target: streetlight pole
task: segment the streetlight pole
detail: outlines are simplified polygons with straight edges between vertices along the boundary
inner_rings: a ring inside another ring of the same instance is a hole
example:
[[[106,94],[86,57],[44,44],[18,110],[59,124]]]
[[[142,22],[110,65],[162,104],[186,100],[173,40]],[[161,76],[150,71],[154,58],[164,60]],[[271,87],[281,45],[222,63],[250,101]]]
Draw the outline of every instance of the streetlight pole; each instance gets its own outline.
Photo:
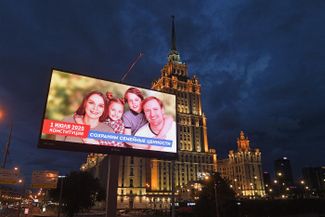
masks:
[[[214,186],[215,196],[215,200],[216,214],[217,217],[220,217],[219,208],[218,201],[217,188],[217,184],[215,178],[214,180]]]
[[[212,180],[210,181],[212,181],[214,186],[212,187],[214,187],[215,199],[215,205],[216,213],[216,217],[221,217],[219,209],[218,199],[217,188],[217,174],[204,174],[204,179],[207,180],[211,179],[212,177]]]
[[[4,155],[3,161],[2,164],[2,168],[5,168],[6,163],[8,154],[9,154],[9,149],[11,141],[12,133],[13,125],[11,121],[10,125],[10,129],[7,142],[5,146]]]
[[[10,129],[7,142],[4,147],[4,152],[3,161],[1,165],[1,168],[5,168],[6,163],[8,154],[9,154],[9,149],[11,141],[13,125],[11,118],[9,117],[10,122],[8,123],[10,123],[9,127]],[[4,113],[2,109],[0,107],[0,120],[3,119],[4,115]]]
[[[62,200],[63,186],[64,178],[67,176],[58,176],[58,178],[61,178],[60,189],[59,200],[58,215],[57,217],[60,217],[61,208],[62,204]]]
[[[172,186],[171,185],[172,189],[171,205],[172,207],[171,212],[171,216],[174,217],[175,217],[175,179],[174,181],[175,177],[175,160],[172,160],[171,165],[172,169],[171,167],[171,174],[172,172],[171,177],[172,175],[171,179],[172,178],[171,182]]]
[[[21,205],[23,200],[25,185],[25,181],[24,183],[22,179],[20,179],[18,180],[18,184],[21,184],[20,188],[21,186],[22,190],[21,188],[21,198],[19,202],[19,205],[17,213],[17,217],[20,217],[21,207]]]
[[[119,172],[118,170],[119,166],[119,159],[120,159],[119,155],[107,155],[107,174],[106,179],[107,177],[106,190],[106,217],[116,217],[117,199],[118,180]],[[123,83],[128,74],[133,68],[141,58],[144,54],[143,53],[139,53],[137,57],[131,64],[128,68],[127,72],[123,75],[121,79],[121,83]]]

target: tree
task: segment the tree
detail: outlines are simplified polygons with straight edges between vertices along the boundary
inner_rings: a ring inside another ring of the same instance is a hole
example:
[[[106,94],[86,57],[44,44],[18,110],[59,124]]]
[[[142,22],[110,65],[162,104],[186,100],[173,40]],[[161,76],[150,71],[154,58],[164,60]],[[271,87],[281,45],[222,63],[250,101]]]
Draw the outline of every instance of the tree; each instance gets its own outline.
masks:
[[[104,200],[104,191],[100,184],[99,180],[94,178],[90,173],[86,172],[77,172],[71,172],[64,180],[62,195],[62,204],[64,204],[63,211],[66,212],[69,217],[73,217],[75,213],[76,213],[82,210],[86,210],[92,207],[96,200]],[[58,183],[58,187],[50,192],[50,197],[54,200],[59,201],[60,185],[61,179]]]
[[[199,196],[199,199],[196,204],[194,211],[194,215],[200,217],[229,217],[237,215],[237,209],[236,204],[235,195],[234,191],[230,187],[230,183],[225,180],[221,177],[219,173],[214,173],[204,182],[205,186],[203,187],[201,192]],[[215,189],[217,192],[217,200],[219,212],[220,216],[217,216],[216,211],[216,206]]]

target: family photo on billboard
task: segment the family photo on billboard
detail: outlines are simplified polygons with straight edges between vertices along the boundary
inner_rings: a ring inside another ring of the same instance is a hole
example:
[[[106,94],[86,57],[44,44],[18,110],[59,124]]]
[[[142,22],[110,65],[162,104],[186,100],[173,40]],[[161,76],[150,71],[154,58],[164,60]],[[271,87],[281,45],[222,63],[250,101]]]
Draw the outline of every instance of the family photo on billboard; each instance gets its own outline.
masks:
[[[109,147],[167,152],[176,153],[177,146],[176,130],[176,99],[175,95],[160,92],[118,83],[89,77],[81,75],[63,72],[57,70],[53,70],[44,117],[41,139]]]

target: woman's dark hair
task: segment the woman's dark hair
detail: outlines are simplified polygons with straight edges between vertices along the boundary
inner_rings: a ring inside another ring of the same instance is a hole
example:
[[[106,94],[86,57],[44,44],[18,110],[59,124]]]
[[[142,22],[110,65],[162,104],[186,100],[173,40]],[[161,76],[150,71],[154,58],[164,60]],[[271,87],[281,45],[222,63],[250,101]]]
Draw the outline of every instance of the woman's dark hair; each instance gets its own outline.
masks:
[[[104,109],[103,114],[99,117],[99,121],[102,122],[103,122],[107,119],[108,113],[108,101],[106,97],[102,92],[98,91],[91,91],[84,97],[82,102],[78,109],[77,108],[76,114],[79,115],[85,115],[85,107],[87,102],[90,97],[90,96],[94,95],[98,95],[102,97],[104,102]]]
[[[124,97],[124,99],[127,103],[127,95],[128,93],[132,93],[136,95],[143,100],[144,98],[144,97],[141,91],[137,88],[132,87],[130,88],[125,92]]]

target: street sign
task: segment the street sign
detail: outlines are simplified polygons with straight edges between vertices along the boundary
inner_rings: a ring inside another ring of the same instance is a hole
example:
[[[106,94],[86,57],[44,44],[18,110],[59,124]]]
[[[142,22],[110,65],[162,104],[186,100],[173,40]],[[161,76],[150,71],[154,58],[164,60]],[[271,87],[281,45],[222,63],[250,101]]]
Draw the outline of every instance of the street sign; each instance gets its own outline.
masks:
[[[53,171],[45,170],[43,171],[33,171],[32,176],[32,188],[39,188],[50,189],[54,189],[57,187],[58,175],[58,171]]]
[[[19,180],[19,171],[14,169],[8,169],[0,168],[0,184],[18,184]]]

